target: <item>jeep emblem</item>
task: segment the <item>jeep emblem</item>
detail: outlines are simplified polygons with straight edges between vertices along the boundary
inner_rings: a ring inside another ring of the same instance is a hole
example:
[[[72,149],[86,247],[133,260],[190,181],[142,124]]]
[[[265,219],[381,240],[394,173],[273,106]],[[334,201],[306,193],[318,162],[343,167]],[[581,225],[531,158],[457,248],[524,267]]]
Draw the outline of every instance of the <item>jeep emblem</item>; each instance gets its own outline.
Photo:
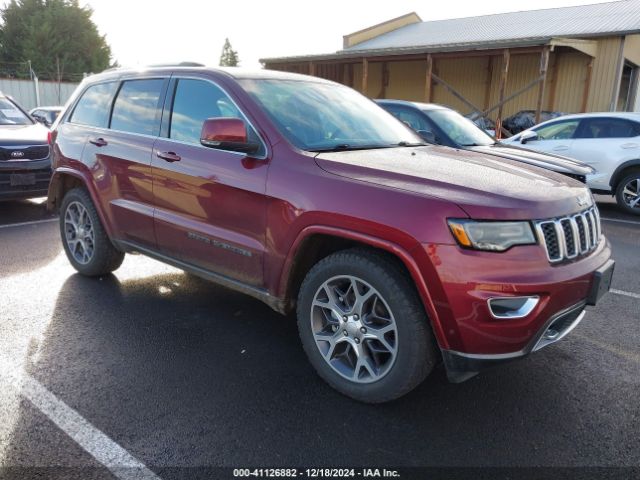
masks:
[[[13,158],[23,158],[25,154],[21,151],[12,151],[10,155],[12,159]]]
[[[588,197],[584,196],[585,197],[578,197],[577,200],[578,206],[584,206],[588,204],[589,202]]]

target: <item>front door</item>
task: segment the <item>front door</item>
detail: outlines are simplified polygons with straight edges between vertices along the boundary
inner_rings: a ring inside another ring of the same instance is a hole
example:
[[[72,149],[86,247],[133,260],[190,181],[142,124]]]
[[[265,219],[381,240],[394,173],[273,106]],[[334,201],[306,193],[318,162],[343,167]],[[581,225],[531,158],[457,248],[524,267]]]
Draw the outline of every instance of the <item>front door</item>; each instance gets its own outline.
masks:
[[[561,120],[533,129],[537,134],[538,138],[534,140],[529,140],[523,147],[532,149],[538,151],[570,157],[572,157],[571,153],[574,136],[580,122],[580,119],[571,119],[567,120]]]
[[[152,158],[155,206],[155,226],[158,245],[164,255],[254,286],[263,285],[263,263],[265,247],[266,213],[265,189],[268,164],[264,145],[233,101],[221,88],[207,79],[179,78],[172,82],[173,99],[168,99],[164,115],[169,118],[169,127],[165,136],[158,139],[154,146]],[[244,154],[205,147],[200,144],[200,136],[204,119],[216,117],[233,117],[245,119],[250,136],[263,145],[260,152],[251,158]]]

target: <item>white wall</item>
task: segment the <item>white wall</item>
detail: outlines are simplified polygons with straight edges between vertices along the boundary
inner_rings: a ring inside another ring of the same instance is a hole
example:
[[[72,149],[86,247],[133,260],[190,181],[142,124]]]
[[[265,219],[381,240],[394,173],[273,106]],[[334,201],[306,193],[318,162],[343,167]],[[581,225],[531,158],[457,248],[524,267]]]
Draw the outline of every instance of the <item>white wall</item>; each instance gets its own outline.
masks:
[[[60,83],[48,81],[39,81],[38,84],[40,100],[40,105],[36,104],[35,82],[28,80],[4,79],[0,78],[0,91],[4,94],[13,97],[25,110],[29,110],[37,106],[49,106],[64,105],[77,86],[77,83]]]

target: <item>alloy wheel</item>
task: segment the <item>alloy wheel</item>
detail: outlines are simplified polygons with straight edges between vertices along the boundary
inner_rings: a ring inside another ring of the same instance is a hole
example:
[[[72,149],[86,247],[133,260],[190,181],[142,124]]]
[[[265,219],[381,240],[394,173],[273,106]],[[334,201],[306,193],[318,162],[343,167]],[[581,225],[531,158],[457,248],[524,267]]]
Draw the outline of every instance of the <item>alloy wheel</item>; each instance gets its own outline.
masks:
[[[623,188],[622,193],[622,198],[626,205],[633,209],[636,208],[640,208],[640,177],[636,177],[627,182]]]
[[[85,265],[89,263],[93,257],[95,248],[95,235],[92,221],[86,208],[80,202],[74,201],[69,204],[65,212],[64,223],[65,240],[69,250],[76,261],[81,264]]]
[[[315,294],[311,309],[311,327],[316,345],[323,358],[333,370],[348,380],[358,383],[371,383],[381,379],[389,372],[396,358],[398,350],[398,337],[396,323],[388,304],[378,291],[362,279],[349,275],[334,277],[322,284]]]

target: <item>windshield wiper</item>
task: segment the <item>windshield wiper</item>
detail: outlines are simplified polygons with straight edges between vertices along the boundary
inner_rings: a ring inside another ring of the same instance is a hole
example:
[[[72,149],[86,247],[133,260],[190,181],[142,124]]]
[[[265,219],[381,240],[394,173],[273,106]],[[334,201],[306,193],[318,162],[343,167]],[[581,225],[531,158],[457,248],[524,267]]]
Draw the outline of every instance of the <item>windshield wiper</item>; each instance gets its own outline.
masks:
[[[401,141],[396,144],[392,144],[392,146],[407,147],[423,146],[430,145],[424,142],[413,142]]]
[[[336,144],[338,145],[326,146],[328,147],[312,148],[308,151],[317,152],[334,152],[345,151],[364,150],[371,149],[390,148],[390,146],[386,145],[375,144],[371,145],[360,145],[340,144]]]

